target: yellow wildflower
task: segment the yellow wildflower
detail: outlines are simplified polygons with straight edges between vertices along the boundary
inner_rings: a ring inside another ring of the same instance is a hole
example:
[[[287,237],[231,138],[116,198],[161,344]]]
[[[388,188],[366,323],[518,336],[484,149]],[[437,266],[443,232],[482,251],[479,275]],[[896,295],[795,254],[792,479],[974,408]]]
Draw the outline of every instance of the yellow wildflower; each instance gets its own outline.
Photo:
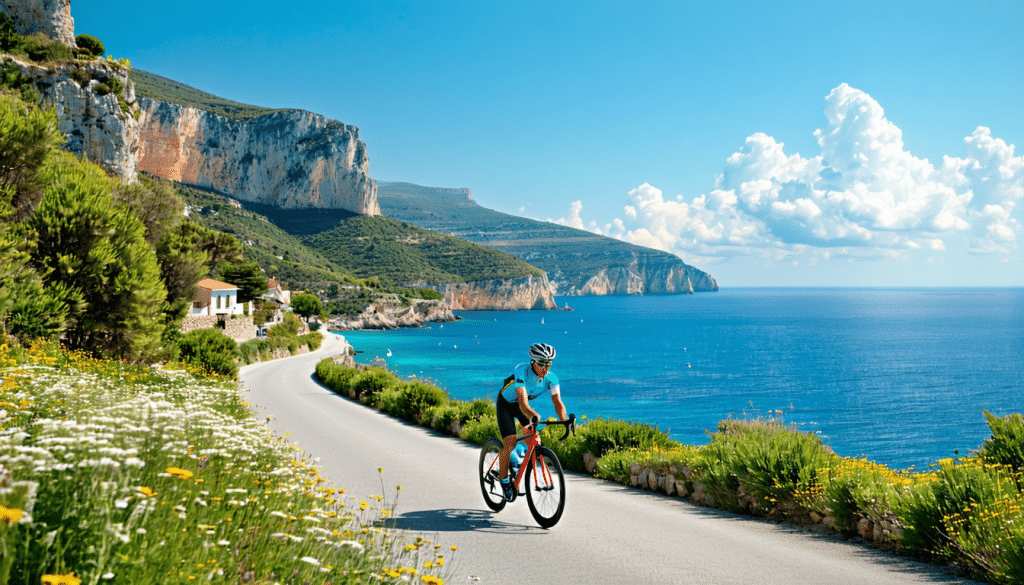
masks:
[[[23,512],[21,509],[13,508],[8,508],[0,505],[0,520],[6,520],[13,523],[18,521],[23,517]]]
[[[165,469],[165,472],[180,479],[186,480],[190,478],[194,475],[191,471],[175,467],[169,467]]]
[[[80,585],[82,581],[75,576],[74,572],[64,575],[44,575],[42,578],[43,585]]]

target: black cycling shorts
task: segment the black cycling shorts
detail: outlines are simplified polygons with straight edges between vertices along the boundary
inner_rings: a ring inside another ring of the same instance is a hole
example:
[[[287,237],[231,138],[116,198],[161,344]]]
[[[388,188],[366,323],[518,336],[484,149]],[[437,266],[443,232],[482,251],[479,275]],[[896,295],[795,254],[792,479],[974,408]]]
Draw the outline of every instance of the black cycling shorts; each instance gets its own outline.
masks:
[[[499,392],[496,403],[497,420],[500,434],[503,438],[508,436],[517,434],[514,420],[518,419],[521,425],[525,426],[529,424],[529,419],[522,412],[518,403],[509,401]]]

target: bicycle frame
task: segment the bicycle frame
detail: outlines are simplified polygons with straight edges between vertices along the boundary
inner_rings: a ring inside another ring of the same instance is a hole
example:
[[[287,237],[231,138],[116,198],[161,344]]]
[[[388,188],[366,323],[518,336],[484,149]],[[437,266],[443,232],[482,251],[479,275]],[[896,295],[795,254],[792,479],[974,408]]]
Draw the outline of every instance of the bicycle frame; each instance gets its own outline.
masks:
[[[552,424],[566,425],[566,432],[563,440],[569,435],[570,431],[574,432],[575,417],[569,421],[542,421],[534,424],[534,430],[524,430],[524,435],[517,435],[517,443],[521,441],[527,445],[527,451],[512,484],[518,494],[520,487],[529,467],[534,470],[534,485],[550,485],[553,479],[550,471],[543,457],[537,457],[533,466],[528,465],[530,461],[534,461],[536,450],[541,444],[538,425],[546,426]],[[495,458],[489,471],[499,465],[499,459]],[[536,475],[539,469],[540,477]]]

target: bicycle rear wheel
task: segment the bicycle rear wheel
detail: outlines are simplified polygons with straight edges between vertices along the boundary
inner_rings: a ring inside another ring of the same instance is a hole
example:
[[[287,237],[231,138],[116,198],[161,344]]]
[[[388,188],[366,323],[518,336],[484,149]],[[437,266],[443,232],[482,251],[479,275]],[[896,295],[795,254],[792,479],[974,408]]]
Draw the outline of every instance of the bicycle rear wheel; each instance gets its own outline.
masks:
[[[486,441],[482,447],[479,462],[479,473],[481,489],[485,502],[489,508],[496,512],[502,511],[506,503],[501,485],[499,476],[500,470],[498,457],[502,444],[497,439],[491,438]]]
[[[549,528],[558,522],[564,510],[565,498],[565,487],[563,471],[559,461],[554,453],[547,447],[541,446],[536,449],[535,455],[526,474],[525,485],[527,499],[531,513],[540,526],[544,528]]]

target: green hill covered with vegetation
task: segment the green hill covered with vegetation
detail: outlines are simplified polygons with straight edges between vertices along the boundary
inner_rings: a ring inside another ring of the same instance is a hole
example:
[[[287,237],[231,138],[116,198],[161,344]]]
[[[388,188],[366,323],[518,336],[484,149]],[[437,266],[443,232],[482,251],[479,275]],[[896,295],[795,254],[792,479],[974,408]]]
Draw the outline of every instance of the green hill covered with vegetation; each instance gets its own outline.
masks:
[[[249,210],[221,195],[182,185],[176,184],[177,193],[187,205],[189,216],[192,220],[207,228],[232,235],[244,244],[243,251],[245,259],[257,262],[267,274],[285,282],[294,289],[306,289],[323,283],[354,284],[357,280],[352,272],[343,268],[322,254],[305,246],[299,238],[288,233],[259,212],[263,209]],[[353,214],[346,212],[339,212],[349,216]]]
[[[282,110],[244,104],[225,99],[173,80],[137,69],[131,69],[130,76],[135,86],[135,91],[137,95],[156,100],[190,106],[228,118],[240,120],[264,115]]]
[[[276,275],[295,289],[354,283],[361,279],[374,279],[385,288],[400,287],[416,281],[435,284],[518,278],[542,275],[541,270],[508,254],[453,237],[433,232],[391,218],[363,216],[342,210],[316,209],[282,209],[270,206],[238,202],[214,193],[179,185],[178,192],[190,209],[190,217],[205,227],[233,235],[245,244],[245,258],[258,262],[269,275]]]

